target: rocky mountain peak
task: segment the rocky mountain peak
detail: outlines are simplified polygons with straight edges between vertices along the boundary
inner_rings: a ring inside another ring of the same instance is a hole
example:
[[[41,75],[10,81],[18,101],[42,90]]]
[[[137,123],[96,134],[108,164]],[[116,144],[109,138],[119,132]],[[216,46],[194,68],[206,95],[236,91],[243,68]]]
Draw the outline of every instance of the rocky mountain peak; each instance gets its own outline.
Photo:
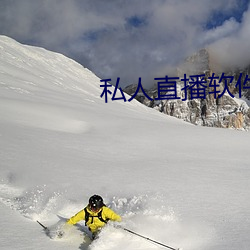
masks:
[[[153,100],[152,102],[141,96],[137,99],[146,105],[166,114],[176,117],[196,125],[215,127],[239,129],[248,130],[250,126],[250,110],[247,103],[250,103],[250,87],[248,88],[242,89],[241,98],[237,98],[239,95],[239,87],[234,87],[240,77],[240,85],[242,88],[244,79],[249,75],[250,79],[250,66],[243,69],[232,69],[226,72],[218,72],[214,72],[215,66],[208,49],[201,49],[186,59],[177,69],[177,75],[180,80],[176,80],[176,98],[168,97],[159,100],[159,95],[157,85],[146,92]],[[205,91],[205,98],[192,98],[190,87],[185,89],[184,74],[188,78],[195,75],[202,75],[205,77],[199,77],[199,81],[203,80],[207,83],[203,83]],[[135,85],[132,85],[123,90],[129,94],[134,94]],[[165,94],[167,94],[173,86],[165,84]],[[213,83],[216,87],[209,86],[212,77],[214,76]],[[234,80],[230,81],[225,76],[232,76]],[[223,73],[225,77],[219,82],[220,78]],[[220,94],[226,89],[225,93],[222,95]]]

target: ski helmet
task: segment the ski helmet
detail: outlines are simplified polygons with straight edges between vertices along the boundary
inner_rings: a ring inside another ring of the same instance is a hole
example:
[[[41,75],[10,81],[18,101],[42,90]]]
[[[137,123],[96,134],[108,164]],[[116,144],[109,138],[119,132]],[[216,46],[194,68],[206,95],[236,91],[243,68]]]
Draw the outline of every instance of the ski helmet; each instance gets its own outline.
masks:
[[[94,210],[98,210],[103,207],[104,204],[103,201],[102,197],[98,195],[95,195],[91,196],[89,200],[89,204],[90,208]]]

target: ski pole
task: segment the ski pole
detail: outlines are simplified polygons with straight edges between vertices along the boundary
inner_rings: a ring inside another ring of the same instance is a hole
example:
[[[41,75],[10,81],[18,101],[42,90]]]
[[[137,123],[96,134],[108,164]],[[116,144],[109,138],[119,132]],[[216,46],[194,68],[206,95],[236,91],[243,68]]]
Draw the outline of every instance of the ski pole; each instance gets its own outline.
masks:
[[[167,248],[173,250],[181,250],[178,248],[174,248],[166,245],[162,243],[156,241],[144,236],[130,230],[125,228],[121,228],[124,230],[130,233],[145,239],[152,242]]]
[[[42,223],[37,220],[37,223],[43,227],[45,229],[43,230],[48,230],[48,228],[42,224]]]

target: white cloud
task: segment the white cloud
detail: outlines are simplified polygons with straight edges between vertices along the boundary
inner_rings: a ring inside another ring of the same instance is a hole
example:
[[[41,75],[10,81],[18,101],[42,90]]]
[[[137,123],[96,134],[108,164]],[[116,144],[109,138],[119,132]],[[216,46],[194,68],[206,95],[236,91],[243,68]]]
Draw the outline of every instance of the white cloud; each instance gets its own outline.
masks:
[[[230,32],[227,36],[217,40],[211,44],[209,48],[212,54],[212,60],[216,63],[215,66],[220,70],[224,70],[228,68],[236,68],[245,67],[250,64],[250,8],[244,14],[242,22],[235,25],[236,29],[234,32]],[[224,27],[225,28],[226,24]]]
[[[210,44],[215,41],[217,41],[221,39],[232,35],[237,33],[240,27],[240,25],[233,17],[228,20],[225,21],[222,25],[212,29],[205,31],[204,30],[204,35],[201,36],[201,40],[200,38],[202,44]]]
[[[224,13],[229,13],[237,7],[237,0],[177,0],[157,0],[153,1],[147,0],[133,0],[129,1],[119,0],[74,0],[70,1],[64,0],[54,0],[34,1],[30,0],[14,1],[1,0],[0,5],[0,33],[8,35],[20,41],[34,43],[52,50],[58,51],[75,58],[103,78],[112,78],[121,77],[122,81],[128,84],[137,81],[141,76],[147,84],[152,83],[154,77],[165,76],[174,65],[187,56],[206,45],[213,43],[213,48],[221,49],[221,45],[232,47],[239,43],[233,37],[237,33],[242,39],[250,33],[247,24],[247,13],[242,24],[237,23],[233,18],[224,22],[220,27],[207,31],[204,27],[211,18],[214,11],[220,10]],[[131,25],[131,17],[137,17],[144,21],[142,26]]]

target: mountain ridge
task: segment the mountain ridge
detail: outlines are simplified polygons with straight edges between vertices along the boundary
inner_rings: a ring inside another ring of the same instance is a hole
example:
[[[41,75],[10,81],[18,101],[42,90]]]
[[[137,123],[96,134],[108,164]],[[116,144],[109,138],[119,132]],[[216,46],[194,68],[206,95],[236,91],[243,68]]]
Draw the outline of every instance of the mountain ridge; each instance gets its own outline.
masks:
[[[155,84],[152,88],[145,90],[149,97],[151,97],[154,101],[150,101],[142,95],[138,95],[137,100],[141,102],[145,105],[156,109],[165,114],[176,117],[196,125],[215,127],[249,130],[250,126],[250,110],[248,105],[250,102],[250,87],[241,91],[242,96],[241,98],[237,98],[239,91],[235,86],[240,74],[242,74],[241,83],[241,87],[246,76],[250,74],[250,65],[243,69],[229,70],[225,73],[225,76],[233,76],[234,78],[233,82],[227,85],[230,92],[236,97],[232,98],[227,92],[221,97],[219,98],[217,93],[215,99],[213,94],[209,94],[210,91],[215,91],[209,85],[209,80],[212,77],[217,77],[215,84],[220,86],[215,89],[221,93],[222,93],[225,87],[225,80],[219,84],[219,78],[224,72],[213,72],[214,66],[208,49],[201,49],[201,50],[187,58],[176,70],[176,75],[179,80],[176,80],[176,89],[178,98],[174,99],[172,97],[165,99],[159,100],[158,86]],[[205,98],[191,98],[190,93],[190,89],[187,90],[186,96],[184,99],[183,92],[184,85],[181,79],[186,75],[188,79],[190,76],[199,75],[204,75],[206,90]],[[133,95],[136,88],[136,84],[127,86],[124,90],[128,94]]]

